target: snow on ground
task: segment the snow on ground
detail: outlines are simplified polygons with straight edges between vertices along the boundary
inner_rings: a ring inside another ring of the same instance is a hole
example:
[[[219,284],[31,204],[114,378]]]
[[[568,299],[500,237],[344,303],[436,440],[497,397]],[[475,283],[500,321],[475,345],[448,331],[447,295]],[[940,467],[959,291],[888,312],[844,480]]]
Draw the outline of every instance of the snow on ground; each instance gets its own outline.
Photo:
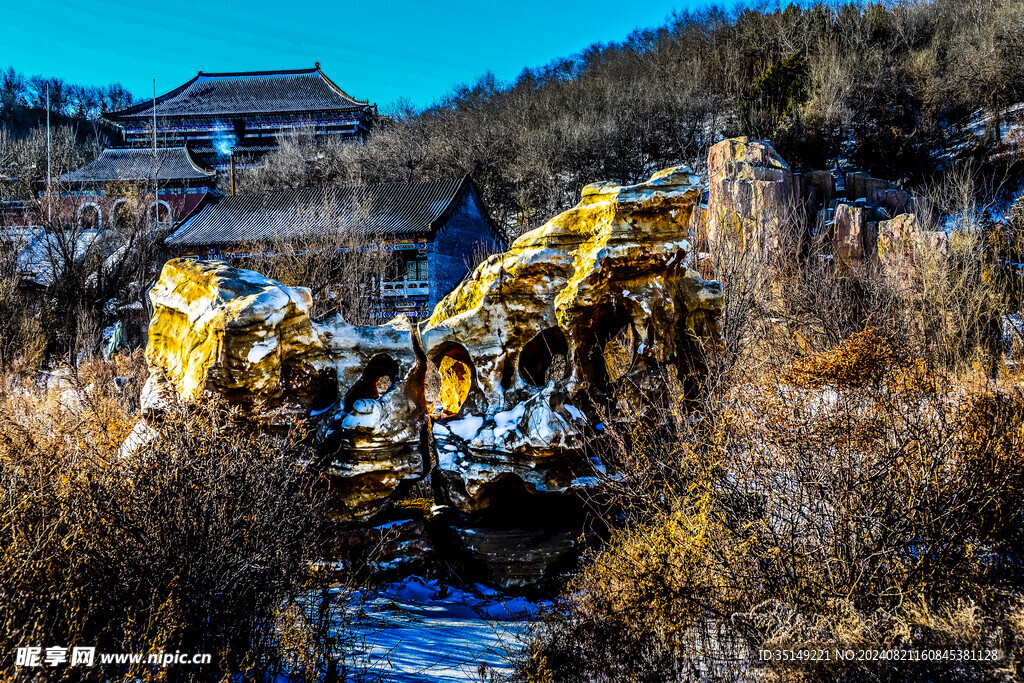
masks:
[[[504,596],[479,584],[469,589],[450,587],[445,591],[437,582],[411,577],[372,591],[363,591],[355,598],[361,612],[356,627],[365,641],[365,660],[362,665],[367,673],[382,673],[385,680],[403,683],[461,683],[468,681],[490,681],[493,673],[508,672],[509,658],[523,647],[526,627],[543,605],[520,597]]]

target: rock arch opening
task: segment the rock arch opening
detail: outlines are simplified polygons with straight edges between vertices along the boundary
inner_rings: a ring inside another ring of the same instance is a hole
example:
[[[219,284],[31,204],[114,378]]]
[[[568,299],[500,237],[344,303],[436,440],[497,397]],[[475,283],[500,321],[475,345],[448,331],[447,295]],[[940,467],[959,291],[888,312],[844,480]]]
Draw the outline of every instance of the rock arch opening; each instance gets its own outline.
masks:
[[[636,356],[636,336],[632,324],[626,324],[621,327],[609,337],[602,347],[602,354],[606,379],[613,384],[619,382],[629,371],[632,367]]]
[[[79,226],[85,230],[99,230],[102,226],[101,212],[97,205],[92,203],[88,203],[81,206],[78,211],[78,218]]]
[[[397,383],[400,370],[398,363],[390,356],[386,354],[377,354],[370,359],[365,368],[361,377],[350,389],[346,394],[344,404],[345,411],[351,412],[354,402],[361,399],[377,400],[388,391]]]
[[[586,374],[599,390],[604,391],[623,379],[633,367],[638,354],[639,335],[633,326],[631,318],[621,311],[605,309],[595,314],[595,323],[590,332],[586,346]]]
[[[551,327],[540,332],[523,347],[519,356],[519,372],[522,379],[533,386],[545,386],[552,381],[558,382],[568,377],[568,345],[565,335],[559,327]]]
[[[431,414],[438,420],[456,415],[460,412],[468,397],[474,381],[474,368],[468,352],[464,347],[458,344],[451,343],[442,346],[429,357],[425,387],[425,399]]]

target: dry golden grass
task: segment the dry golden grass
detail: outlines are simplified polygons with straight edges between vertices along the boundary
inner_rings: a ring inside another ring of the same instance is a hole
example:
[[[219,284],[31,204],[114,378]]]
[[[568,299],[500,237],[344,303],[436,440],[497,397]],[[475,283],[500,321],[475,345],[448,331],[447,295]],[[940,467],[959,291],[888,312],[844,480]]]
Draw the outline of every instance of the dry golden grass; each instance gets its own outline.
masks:
[[[245,429],[226,408],[213,404],[202,410],[172,408],[159,427],[160,436],[128,456],[119,449],[137,421],[138,398],[145,369],[140,352],[50,375],[47,386],[9,376],[0,403],[0,539],[5,551],[0,558],[0,649],[8,653],[26,645],[93,645],[101,652],[203,652],[212,654],[214,664],[185,671],[115,666],[89,672],[106,680],[217,680],[229,672],[256,676],[288,669],[311,678],[323,676],[340,643],[329,640],[324,610],[331,611],[330,602],[301,600],[310,590],[316,596],[331,578],[307,571],[310,560],[323,556],[325,501],[313,485],[315,478],[298,467],[303,455],[294,435],[274,436]],[[66,667],[46,672],[50,680],[73,680],[82,671]],[[9,656],[0,667],[0,677],[25,675]]]

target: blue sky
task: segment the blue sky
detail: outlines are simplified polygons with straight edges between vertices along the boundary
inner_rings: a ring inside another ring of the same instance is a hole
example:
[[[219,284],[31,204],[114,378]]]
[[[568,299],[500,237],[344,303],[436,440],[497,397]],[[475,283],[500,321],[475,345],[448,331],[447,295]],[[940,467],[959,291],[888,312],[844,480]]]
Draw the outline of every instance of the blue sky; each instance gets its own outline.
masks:
[[[557,57],[572,54],[592,43],[621,40],[635,28],[660,25],[671,11],[702,0],[666,0],[562,2],[523,0],[515,2],[459,1],[439,3],[404,0],[365,0],[316,3],[263,0],[190,0],[117,2],[113,0],[95,0],[71,2],[4,0],[1,18],[0,68],[13,66],[27,75],[60,76],[75,83],[101,85],[119,81],[137,96],[151,96],[154,76],[161,94],[192,77],[200,69],[208,72],[308,67],[318,60],[326,73],[353,96],[385,106],[403,96],[422,107],[460,83],[472,81],[489,69],[501,80],[513,80],[524,66],[539,66]]]

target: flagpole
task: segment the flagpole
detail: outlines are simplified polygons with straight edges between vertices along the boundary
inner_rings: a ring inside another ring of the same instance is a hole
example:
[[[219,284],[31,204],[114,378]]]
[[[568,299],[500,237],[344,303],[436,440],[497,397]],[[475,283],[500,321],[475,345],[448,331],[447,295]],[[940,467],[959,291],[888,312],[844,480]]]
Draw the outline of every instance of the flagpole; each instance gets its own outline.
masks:
[[[153,82],[153,143],[154,165],[154,180],[155,210],[155,228],[158,233],[159,230],[159,205],[158,161],[157,152],[157,137],[156,86],[154,77]]]
[[[50,112],[50,91],[49,83],[46,84],[46,116],[47,138],[47,167],[46,194],[48,214],[48,222],[52,222],[51,177],[51,135]]]

